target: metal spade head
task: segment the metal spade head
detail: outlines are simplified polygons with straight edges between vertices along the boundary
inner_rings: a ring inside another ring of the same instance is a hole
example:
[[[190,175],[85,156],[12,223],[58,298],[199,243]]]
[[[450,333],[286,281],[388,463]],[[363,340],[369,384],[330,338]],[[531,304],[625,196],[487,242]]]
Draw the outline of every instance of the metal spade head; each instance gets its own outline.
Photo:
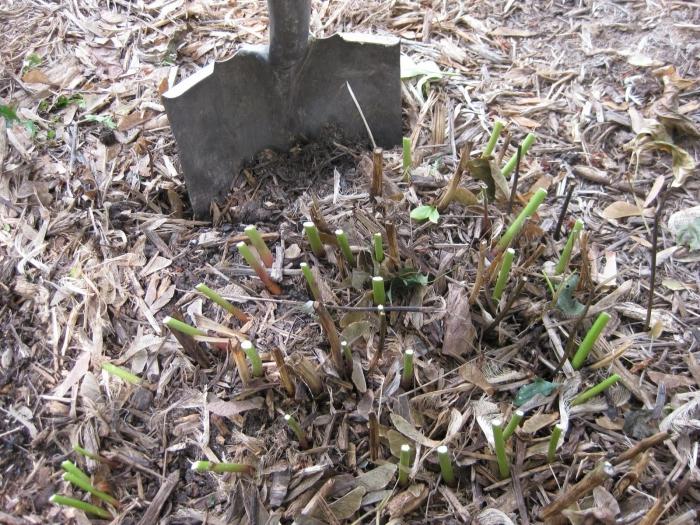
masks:
[[[332,124],[347,138],[367,138],[367,131],[356,105],[348,89],[350,85],[377,145],[388,148],[400,143],[402,135],[401,120],[400,49],[399,39],[353,34],[339,34],[323,39],[309,38],[310,0],[268,0],[270,20],[270,46],[244,46],[230,59],[207,66],[164,93],[163,102],[176,139],[190,199],[196,216],[209,216],[211,202],[226,195],[234,178],[244,163],[265,148],[286,149],[299,135],[313,140]]]

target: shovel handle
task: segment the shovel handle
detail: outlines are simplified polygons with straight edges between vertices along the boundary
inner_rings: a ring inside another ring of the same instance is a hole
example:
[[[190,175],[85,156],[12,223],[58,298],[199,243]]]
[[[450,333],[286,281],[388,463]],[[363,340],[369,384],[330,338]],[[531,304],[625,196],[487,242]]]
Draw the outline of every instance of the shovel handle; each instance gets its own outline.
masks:
[[[311,11],[310,0],[268,0],[270,37],[269,56],[271,65],[282,67],[290,67],[304,56],[308,44],[310,15]]]

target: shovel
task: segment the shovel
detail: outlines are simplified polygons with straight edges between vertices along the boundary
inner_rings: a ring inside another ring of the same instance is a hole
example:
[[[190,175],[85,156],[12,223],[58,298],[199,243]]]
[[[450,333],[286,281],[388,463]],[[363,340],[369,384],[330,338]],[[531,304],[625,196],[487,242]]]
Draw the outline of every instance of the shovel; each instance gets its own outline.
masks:
[[[268,0],[270,36],[270,46],[243,46],[231,59],[209,65],[174,86],[163,94],[163,102],[177,143],[187,188],[195,216],[202,218],[209,216],[212,202],[224,198],[244,164],[266,147],[284,151],[298,138],[312,140],[333,129],[347,140],[367,139],[368,127],[373,141],[379,147],[390,148],[402,141],[400,65],[400,46],[398,38],[344,33],[321,39],[309,38],[310,0]]]

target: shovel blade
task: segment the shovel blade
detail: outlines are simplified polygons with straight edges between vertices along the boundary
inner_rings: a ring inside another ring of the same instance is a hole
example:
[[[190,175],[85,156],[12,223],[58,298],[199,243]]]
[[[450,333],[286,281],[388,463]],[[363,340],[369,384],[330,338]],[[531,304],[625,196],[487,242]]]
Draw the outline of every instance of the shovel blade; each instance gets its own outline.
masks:
[[[190,200],[196,217],[208,217],[212,201],[222,200],[244,164],[265,148],[287,149],[299,135],[313,140],[326,131],[328,126],[335,126],[348,140],[367,138],[366,128],[348,89],[349,84],[360,106],[377,145],[388,148],[400,143],[402,138],[401,119],[400,51],[398,39],[367,39],[351,35],[335,35],[327,39],[311,40],[303,60],[290,69],[281,70],[271,67],[266,47],[246,47],[227,61],[212,64],[176,85],[163,95],[163,101],[177,144]]]

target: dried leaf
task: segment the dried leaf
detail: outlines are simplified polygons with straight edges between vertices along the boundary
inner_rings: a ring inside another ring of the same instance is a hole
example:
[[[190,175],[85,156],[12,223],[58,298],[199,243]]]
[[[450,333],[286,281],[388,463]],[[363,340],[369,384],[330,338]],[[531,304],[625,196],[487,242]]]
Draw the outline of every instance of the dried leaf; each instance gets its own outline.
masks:
[[[476,518],[476,522],[482,525],[515,525],[514,523],[507,514],[500,510],[492,508],[488,508],[479,513]]]
[[[390,418],[396,430],[413,441],[422,445],[432,448],[439,446],[441,442],[439,441],[435,441],[426,437],[416,429],[411,424],[398,414],[392,412]]]
[[[386,510],[392,519],[403,516],[410,513],[422,505],[429,493],[428,487],[422,483],[409,486],[407,490],[398,494],[390,500],[386,507]]]
[[[217,400],[207,403],[207,407],[209,411],[219,416],[226,417],[231,417],[243,412],[262,408],[264,400],[262,397],[257,397],[239,401],[229,401]]]
[[[607,219],[617,219],[634,216],[639,216],[643,215],[649,217],[653,216],[654,212],[650,209],[641,209],[638,205],[623,201],[616,201],[605,208],[601,213],[602,216]]]
[[[338,520],[344,520],[348,519],[359,510],[362,503],[362,499],[368,490],[364,487],[360,486],[352,490],[342,497],[329,505],[330,509]]]
[[[444,323],[444,330],[445,332],[443,340],[442,353],[457,357],[461,357],[473,351],[473,342],[476,336],[476,332],[471,320],[470,306],[468,299],[468,292],[465,287],[459,286],[455,284],[449,284],[448,289],[446,315]]]
[[[494,395],[495,391],[494,387],[490,384],[482,371],[475,365],[471,363],[466,363],[460,367],[459,372],[460,376],[466,381],[473,384],[483,390],[487,395]]]
[[[649,142],[640,147],[640,151],[644,151],[652,149],[656,149],[671,153],[672,157],[672,170],[675,177],[671,187],[681,187],[696,168],[696,164],[692,156],[685,150],[669,142],[657,140],[658,141]]]
[[[374,469],[359,475],[356,479],[358,486],[364,487],[367,492],[371,492],[381,490],[389,484],[393,478],[397,469],[397,465],[392,463],[386,463]]]

